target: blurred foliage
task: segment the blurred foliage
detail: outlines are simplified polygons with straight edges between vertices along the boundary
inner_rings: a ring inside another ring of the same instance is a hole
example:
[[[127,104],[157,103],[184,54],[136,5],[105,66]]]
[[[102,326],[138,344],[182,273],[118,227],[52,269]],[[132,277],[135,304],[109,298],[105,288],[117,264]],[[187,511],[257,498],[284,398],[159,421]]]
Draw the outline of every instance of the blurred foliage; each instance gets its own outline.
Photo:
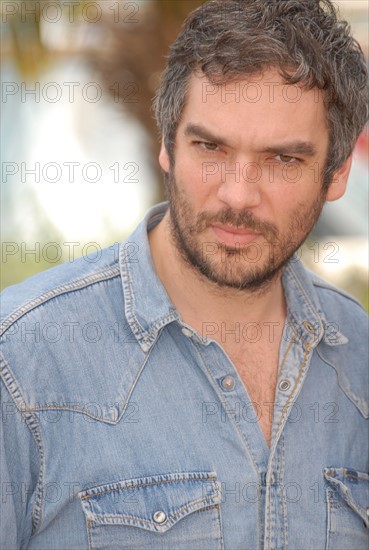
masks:
[[[12,35],[12,40],[15,54],[14,58],[18,67],[20,73],[24,78],[32,80],[36,79],[40,71],[44,69],[49,59],[48,53],[43,46],[40,37],[40,30],[39,25],[36,21],[26,24],[22,22],[20,15],[9,21],[10,30]]]
[[[141,123],[145,127],[152,139],[152,156],[155,161],[153,167],[158,175],[157,179],[161,182],[160,169],[156,161],[160,148],[160,143],[156,123],[152,109],[152,99],[159,85],[160,77],[165,65],[170,46],[176,37],[187,15],[195,8],[203,4],[203,0],[151,0],[139,14],[139,22],[135,25],[128,25],[126,31],[107,19],[104,24],[110,35],[109,48],[94,58],[94,64],[105,86],[117,100],[116,93],[120,96],[121,102]],[[133,83],[138,91],[138,102],[125,102],[125,96],[127,91]],[[164,199],[163,187],[157,200]]]
[[[53,54],[41,39],[41,29],[43,17],[42,10],[48,0],[13,0],[10,2],[6,0],[1,0],[0,4],[3,26],[3,35],[5,26],[7,26],[11,37],[10,44],[7,44],[9,51],[2,45],[2,56],[9,54],[17,67],[22,79],[32,81],[36,80],[43,71],[45,71],[53,60]],[[82,13],[83,7],[89,0],[79,0],[74,7],[76,18]],[[56,4],[59,3],[62,14],[63,0],[57,0]]]
[[[3,17],[1,60],[10,59],[17,68],[21,80],[36,81],[61,56],[82,56],[100,75],[102,83],[112,96],[114,100],[141,122],[151,137],[152,149],[152,167],[156,171],[158,183],[162,180],[157,160],[159,141],[152,109],[152,100],[159,82],[160,75],[164,67],[169,47],[177,34],[187,14],[204,2],[198,0],[156,0],[139,3],[139,14],[128,24],[129,17],[121,17],[122,21],[115,21],[116,11],[109,10],[109,5],[119,8],[119,13],[125,16],[128,12],[123,11],[125,0],[117,2],[101,0],[103,17],[98,22],[86,25],[88,31],[96,31],[97,48],[93,50],[69,44],[70,50],[54,52],[42,38],[42,16],[43,0],[16,0],[6,3],[1,0],[0,7]],[[27,203],[30,217],[38,223],[36,235],[37,249],[27,246],[27,236],[14,234],[9,242],[3,244],[6,255],[0,267],[0,289],[16,283],[38,272],[69,260],[64,255],[56,261],[51,261],[42,252],[46,244],[52,242],[60,243],[63,239],[57,228],[39,210],[36,198],[31,192],[24,189],[22,193],[27,193]],[[73,18],[76,45],[83,20],[82,13],[85,6],[92,3],[88,0],[74,1]],[[125,100],[132,84],[138,92],[137,101],[131,102]],[[70,22],[67,17],[68,12],[63,7],[63,0],[54,0],[51,4],[59,3],[66,23]],[[7,207],[16,210],[16,197],[8,196]],[[164,198],[163,188],[159,186],[158,201]]]
[[[152,99],[159,84],[160,76],[164,68],[170,45],[174,40],[186,16],[194,9],[202,4],[205,0],[154,0],[138,3],[121,0],[114,2],[107,0],[100,0],[103,16],[95,23],[87,23],[89,27],[93,26],[96,33],[97,48],[92,51],[88,49],[64,53],[83,55],[85,59],[100,76],[102,84],[111,95],[116,103],[118,103],[142,124],[151,138],[152,168],[156,172],[159,185],[162,180],[159,167],[156,160],[161,146],[152,109]],[[42,40],[42,0],[15,0],[14,14],[7,14],[6,19],[11,35],[10,54],[17,66],[22,79],[35,80],[54,60],[56,55]],[[76,25],[76,43],[79,23],[83,23],[83,9],[92,3],[88,0],[79,0],[73,4],[73,20]],[[128,10],[124,11],[124,7],[137,6],[138,10],[137,16],[127,17]],[[65,18],[69,12],[65,9],[63,0],[58,0]],[[159,186],[158,201],[164,198],[163,185]],[[133,90],[134,96],[130,102],[129,97]],[[4,1],[0,5],[4,9]]]

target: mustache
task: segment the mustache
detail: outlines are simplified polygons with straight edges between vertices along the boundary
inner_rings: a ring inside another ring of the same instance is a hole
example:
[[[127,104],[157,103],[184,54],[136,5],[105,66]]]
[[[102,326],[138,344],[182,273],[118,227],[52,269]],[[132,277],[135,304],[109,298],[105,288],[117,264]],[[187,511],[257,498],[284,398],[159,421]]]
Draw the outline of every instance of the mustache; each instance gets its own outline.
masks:
[[[238,229],[251,230],[262,234],[268,239],[276,238],[278,233],[277,228],[272,224],[261,220],[257,218],[250,211],[244,210],[246,211],[235,212],[229,208],[225,208],[219,212],[213,214],[208,212],[203,212],[199,214],[195,225],[195,231],[200,232],[217,223],[224,225],[230,225]]]

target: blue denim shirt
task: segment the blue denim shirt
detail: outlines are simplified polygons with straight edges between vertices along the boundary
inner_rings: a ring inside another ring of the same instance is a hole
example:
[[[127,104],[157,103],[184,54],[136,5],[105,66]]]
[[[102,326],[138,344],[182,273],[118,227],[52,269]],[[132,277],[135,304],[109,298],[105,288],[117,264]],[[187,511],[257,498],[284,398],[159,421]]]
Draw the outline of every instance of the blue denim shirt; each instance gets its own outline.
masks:
[[[99,258],[88,256],[47,271],[5,291],[2,296],[1,370],[2,418],[1,548],[118,550],[283,549],[315,550],[366,549],[368,542],[368,418],[367,317],[356,301],[304,269],[298,258],[292,258],[282,278],[289,311],[281,344],[271,444],[268,448],[258,422],[258,404],[252,404],[239,375],[220,344],[183,323],[156,274],[151,259],[147,231],[160,221],[166,209],[165,203],[152,208],[135,231],[124,243],[105,249]]]

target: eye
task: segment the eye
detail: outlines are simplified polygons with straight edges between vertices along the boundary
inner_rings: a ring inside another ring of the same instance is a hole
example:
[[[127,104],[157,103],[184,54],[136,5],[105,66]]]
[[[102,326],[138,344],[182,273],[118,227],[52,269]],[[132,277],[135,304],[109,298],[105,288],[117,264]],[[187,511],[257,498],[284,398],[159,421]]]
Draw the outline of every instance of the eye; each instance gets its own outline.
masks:
[[[300,160],[295,157],[281,154],[276,156],[276,159],[283,164],[291,164]]]
[[[215,151],[218,149],[218,145],[214,143],[208,142],[199,141],[195,141],[194,144],[205,150],[210,152]]]

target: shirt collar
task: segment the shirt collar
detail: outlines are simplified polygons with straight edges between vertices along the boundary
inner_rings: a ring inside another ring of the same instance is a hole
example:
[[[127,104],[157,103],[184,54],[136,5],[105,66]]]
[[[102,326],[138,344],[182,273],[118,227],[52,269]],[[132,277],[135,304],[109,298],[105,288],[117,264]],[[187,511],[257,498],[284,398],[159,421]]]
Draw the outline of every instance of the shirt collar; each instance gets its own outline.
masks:
[[[318,295],[314,281],[316,275],[305,268],[296,255],[294,255],[287,265],[282,280],[285,295],[288,309],[288,319],[299,337],[306,348],[313,348],[323,339],[325,343],[331,346],[346,344],[349,340],[335,327],[334,333],[329,330],[330,326],[329,320],[327,320]]]
[[[179,314],[171,302],[165,289],[156,273],[152,260],[148,237],[148,232],[158,224],[164,216],[168,205],[166,201],[151,208],[146,214],[142,221],[128,239],[119,246],[119,260],[124,297],[126,318],[136,338],[144,351],[148,351],[156,339],[160,330],[169,323],[180,318]]]
[[[324,336],[325,326],[324,319],[317,294],[310,276],[296,255],[294,255],[287,265],[282,277],[282,282],[287,305],[288,316],[287,320],[289,324],[288,328],[294,332],[296,336],[306,348],[311,348],[316,346]]]
[[[168,207],[168,202],[163,202],[152,207],[146,214],[142,221],[128,239],[119,246],[119,260],[124,297],[126,318],[139,344],[146,353],[156,340],[161,329],[169,323],[181,320],[180,314],[171,302],[165,289],[156,273],[152,260],[148,237],[148,232],[156,226],[162,219]],[[327,323],[315,288],[310,274],[295,255],[288,263],[283,275],[282,279],[288,310],[288,323],[306,348],[315,347],[324,336]],[[344,343],[348,340],[339,333],[338,340],[334,345]],[[333,344],[331,340],[326,343]]]

